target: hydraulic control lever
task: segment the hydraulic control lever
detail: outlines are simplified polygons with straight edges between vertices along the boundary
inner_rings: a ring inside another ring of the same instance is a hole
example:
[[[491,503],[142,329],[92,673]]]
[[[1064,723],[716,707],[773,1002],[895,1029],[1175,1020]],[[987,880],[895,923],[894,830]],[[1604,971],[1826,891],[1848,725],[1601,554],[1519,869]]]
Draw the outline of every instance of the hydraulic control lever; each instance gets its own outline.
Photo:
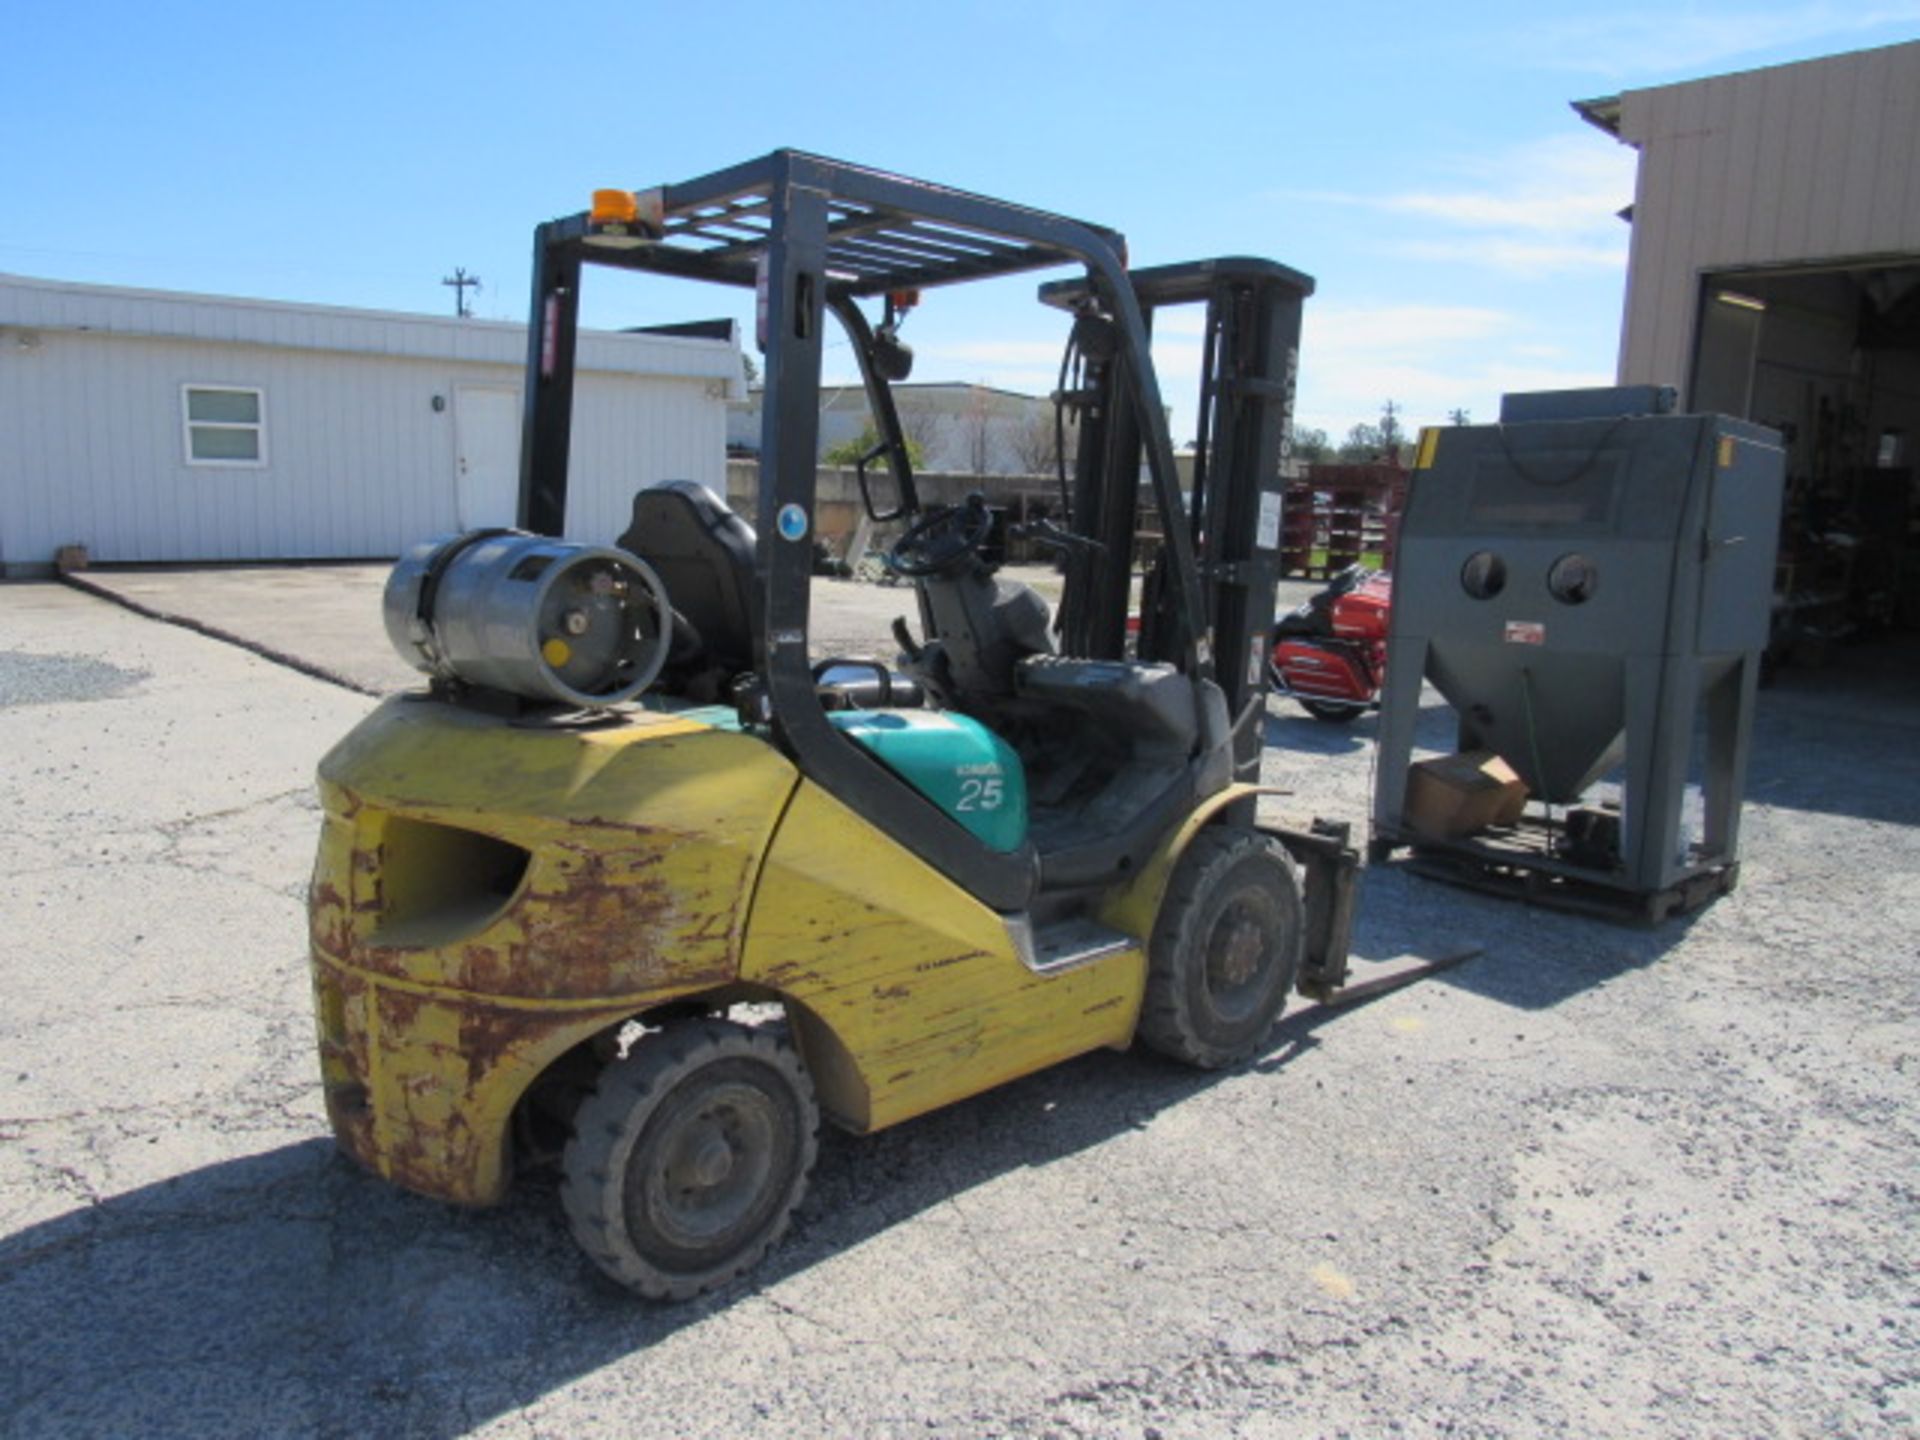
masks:
[[[1071,561],[1106,552],[1106,546],[1100,542],[1062,527],[1050,518],[1044,516],[1009,527],[1009,533],[1016,538],[1029,539],[1036,543],[1065,553]]]
[[[1097,556],[1105,554],[1107,548],[1103,543],[1065,528],[1048,517],[1040,517],[1009,527],[1009,533],[1017,538],[1027,539],[1057,552],[1063,557],[1068,592],[1070,596],[1080,590],[1089,564]],[[1085,637],[1078,626],[1074,635],[1068,636],[1066,629],[1069,605],[1062,605],[1054,615],[1053,628],[1066,644],[1068,653],[1082,653]]]
[[[923,647],[913,639],[904,616],[896,616],[892,622],[891,631],[905,656],[911,661],[917,662],[921,659]]]

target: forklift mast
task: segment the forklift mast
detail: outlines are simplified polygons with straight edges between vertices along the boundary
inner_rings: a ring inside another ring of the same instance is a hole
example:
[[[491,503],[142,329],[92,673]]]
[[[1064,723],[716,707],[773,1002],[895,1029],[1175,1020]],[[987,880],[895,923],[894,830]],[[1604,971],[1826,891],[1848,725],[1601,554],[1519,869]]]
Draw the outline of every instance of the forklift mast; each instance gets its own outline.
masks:
[[[1206,304],[1190,500],[1185,512],[1158,506],[1160,534],[1169,538],[1181,525],[1197,567],[1201,603],[1196,618],[1215,658],[1213,678],[1225,694],[1235,730],[1235,779],[1258,783],[1267,639],[1272,626],[1284,481],[1279,469],[1289,450],[1302,309],[1314,286],[1310,277],[1270,261],[1233,256],[1132,271],[1128,277],[1148,327],[1162,307]],[[1135,539],[1141,528],[1142,492],[1137,480],[1142,427],[1125,370],[1135,359],[1106,342],[1111,333],[1087,284],[1069,280],[1042,286],[1042,300],[1077,314],[1074,341],[1085,382],[1059,397],[1080,410],[1080,441],[1072,492],[1072,528],[1094,542],[1084,563],[1069,566],[1062,604],[1067,652],[1114,660],[1124,655]],[[1169,587],[1168,561],[1177,551],[1162,544],[1144,579],[1136,653],[1140,660],[1174,660],[1190,642],[1186,617]]]

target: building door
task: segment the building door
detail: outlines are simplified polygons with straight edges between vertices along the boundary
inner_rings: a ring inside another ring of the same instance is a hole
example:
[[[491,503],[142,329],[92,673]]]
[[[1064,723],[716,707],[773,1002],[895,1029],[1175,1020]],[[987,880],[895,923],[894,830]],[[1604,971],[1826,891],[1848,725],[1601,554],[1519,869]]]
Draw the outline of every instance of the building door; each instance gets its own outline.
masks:
[[[503,388],[462,386],[455,389],[457,522],[462,529],[513,525],[517,519],[519,452],[520,400],[516,391]]]

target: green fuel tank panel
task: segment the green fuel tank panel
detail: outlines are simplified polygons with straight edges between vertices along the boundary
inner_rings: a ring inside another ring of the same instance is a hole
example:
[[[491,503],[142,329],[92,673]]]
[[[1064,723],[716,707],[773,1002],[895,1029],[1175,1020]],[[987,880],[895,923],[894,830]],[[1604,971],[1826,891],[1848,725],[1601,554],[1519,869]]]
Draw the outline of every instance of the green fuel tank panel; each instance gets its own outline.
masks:
[[[948,711],[835,711],[827,717],[834,726],[864,748],[988,846],[1004,853],[1018,849],[1028,834],[1028,805],[1023,766],[1017,754],[998,736],[970,717]]]

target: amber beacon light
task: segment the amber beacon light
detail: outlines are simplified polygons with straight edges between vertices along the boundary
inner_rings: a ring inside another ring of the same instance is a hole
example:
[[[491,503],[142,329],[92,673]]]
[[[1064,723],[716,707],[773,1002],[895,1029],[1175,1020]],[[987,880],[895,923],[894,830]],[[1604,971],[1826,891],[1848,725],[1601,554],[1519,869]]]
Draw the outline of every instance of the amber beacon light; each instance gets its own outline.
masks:
[[[613,224],[635,224],[638,220],[638,206],[635,194],[631,191],[616,189],[596,189],[593,193],[590,215],[591,222],[596,225]]]

